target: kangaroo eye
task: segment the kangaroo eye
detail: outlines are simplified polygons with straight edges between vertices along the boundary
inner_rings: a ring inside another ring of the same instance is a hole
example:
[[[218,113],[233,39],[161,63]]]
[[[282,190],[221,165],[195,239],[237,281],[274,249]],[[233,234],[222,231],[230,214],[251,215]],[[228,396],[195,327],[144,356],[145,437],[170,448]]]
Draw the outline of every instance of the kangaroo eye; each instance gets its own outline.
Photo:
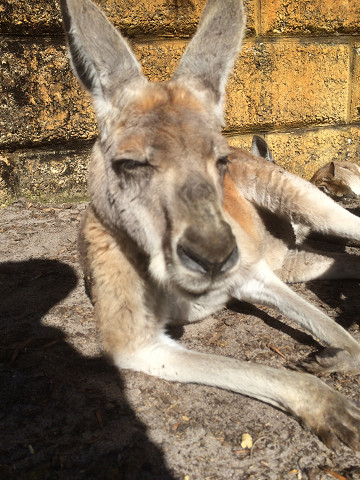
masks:
[[[138,169],[139,169],[151,166],[148,162],[143,162],[135,160],[129,159],[120,159],[118,160],[113,160],[112,163],[112,167],[116,174],[119,174],[123,172],[127,172]]]

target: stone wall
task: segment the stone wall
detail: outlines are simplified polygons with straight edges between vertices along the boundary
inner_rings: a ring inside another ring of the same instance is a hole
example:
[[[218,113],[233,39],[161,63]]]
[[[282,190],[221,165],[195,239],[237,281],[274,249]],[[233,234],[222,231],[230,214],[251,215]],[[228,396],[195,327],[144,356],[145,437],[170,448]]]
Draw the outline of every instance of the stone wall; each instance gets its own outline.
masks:
[[[360,0],[246,0],[248,18],[246,39],[227,90],[225,133],[232,144],[250,149],[252,134],[257,133],[265,136],[277,162],[292,171],[307,178],[320,166],[333,159],[359,161],[360,155]],[[69,66],[58,5],[55,0],[0,0],[0,205],[18,196],[66,201],[86,198],[86,173],[90,149],[96,135],[96,123],[90,100],[77,84]],[[130,39],[146,74],[153,80],[167,79],[174,70],[190,36],[194,33],[205,0],[96,0],[117,27]]]

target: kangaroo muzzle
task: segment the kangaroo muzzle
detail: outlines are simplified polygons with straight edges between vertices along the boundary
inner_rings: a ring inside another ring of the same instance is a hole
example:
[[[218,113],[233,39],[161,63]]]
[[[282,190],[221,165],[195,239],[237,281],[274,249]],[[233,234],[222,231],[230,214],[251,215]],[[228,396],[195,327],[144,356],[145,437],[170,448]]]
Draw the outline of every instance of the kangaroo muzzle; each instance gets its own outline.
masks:
[[[186,182],[181,190],[179,197],[183,203],[186,213],[188,224],[177,244],[176,252],[183,266],[193,272],[213,278],[226,273],[237,263],[239,256],[237,245],[231,227],[224,219],[219,203],[218,194],[212,185],[199,175],[195,175]]]
[[[225,221],[221,221],[217,233],[210,228],[202,228],[197,225],[188,227],[185,231],[177,246],[177,254],[183,264],[187,269],[200,274],[215,277],[226,273],[235,265],[239,258],[239,254],[235,238],[229,225]]]

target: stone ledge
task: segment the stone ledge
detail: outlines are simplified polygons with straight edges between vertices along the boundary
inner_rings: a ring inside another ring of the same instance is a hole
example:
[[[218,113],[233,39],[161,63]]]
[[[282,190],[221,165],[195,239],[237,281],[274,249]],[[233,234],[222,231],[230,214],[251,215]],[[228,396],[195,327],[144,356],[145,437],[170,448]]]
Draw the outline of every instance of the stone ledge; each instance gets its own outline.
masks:
[[[56,149],[22,150],[11,153],[7,152],[0,152],[0,205],[18,197],[36,198],[44,200],[59,199],[69,201],[87,199],[87,187],[88,167],[91,151],[91,146],[84,146],[83,148],[71,150]]]

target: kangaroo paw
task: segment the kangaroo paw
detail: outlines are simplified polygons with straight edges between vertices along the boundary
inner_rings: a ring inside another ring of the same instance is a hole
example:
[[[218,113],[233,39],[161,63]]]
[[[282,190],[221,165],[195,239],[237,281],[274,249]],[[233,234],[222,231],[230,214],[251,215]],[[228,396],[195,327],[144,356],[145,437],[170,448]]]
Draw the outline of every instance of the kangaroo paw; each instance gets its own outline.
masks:
[[[360,374],[360,354],[354,355],[351,354],[345,350],[338,348],[329,347],[312,356],[301,363],[302,368],[312,373],[348,372],[355,374]]]
[[[318,389],[316,394],[312,396],[311,405],[308,405],[306,411],[299,415],[306,425],[330,448],[334,450],[342,443],[355,450],[360,450],[360,410],[354,402],[335,391],[324,385],[322,389]]]

